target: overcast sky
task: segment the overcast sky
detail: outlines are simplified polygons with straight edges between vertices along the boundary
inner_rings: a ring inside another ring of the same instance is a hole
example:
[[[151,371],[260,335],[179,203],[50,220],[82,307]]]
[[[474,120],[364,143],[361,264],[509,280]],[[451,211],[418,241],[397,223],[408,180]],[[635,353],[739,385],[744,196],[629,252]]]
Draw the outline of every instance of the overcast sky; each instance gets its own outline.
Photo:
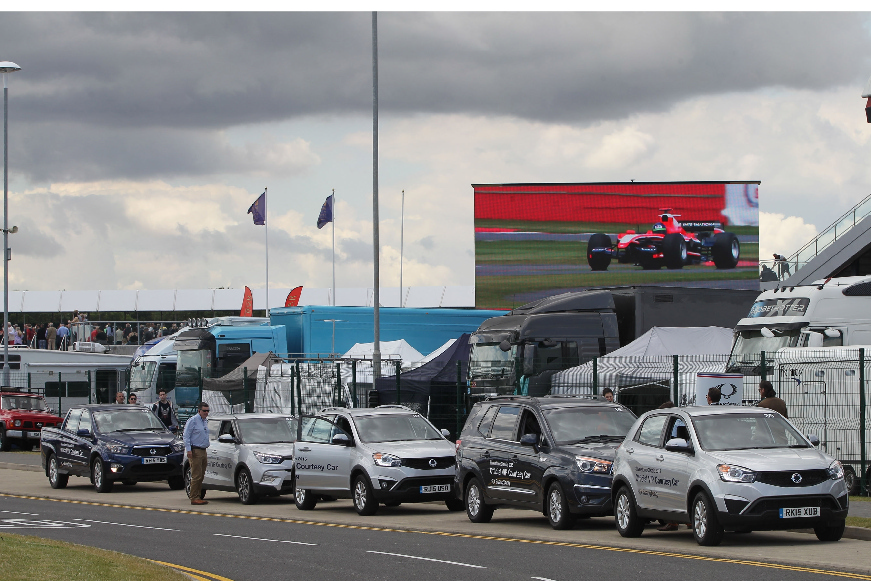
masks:
[[[268,186],[270,287],[330,287],[331,228],[315,228],[321,203],[336,188],[337,287],[372,286],[372,104],[371,13],[326,13],[5,13],[0,21],[0,60],[14,60],[23,70],[9,75],[9,220],[21,230],[11,237],[10,289],[19,290],[165,289],[264,286],[264,227],[254,225],[246,209]],[[474,285],[473,183],[627,181],[760,180],[761,255],[789,254],[871,192],[871,126],[865,122],[862,91],[871,73],[871,15],[846,13],[379,13],[381,285],[399,286],[400,194],[405,189],[404,285]]]

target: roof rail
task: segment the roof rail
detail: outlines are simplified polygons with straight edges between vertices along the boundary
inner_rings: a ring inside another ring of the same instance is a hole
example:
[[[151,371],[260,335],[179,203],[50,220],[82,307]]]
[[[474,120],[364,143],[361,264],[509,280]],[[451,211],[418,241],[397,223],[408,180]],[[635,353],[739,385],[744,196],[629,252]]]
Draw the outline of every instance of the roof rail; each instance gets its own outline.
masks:
[[[414,411],[412,410],[406,406],[395,404],[386,404],[384,405],[380,405],[375,408],[376,409],[389,408],[402,409],[410,411]]]
[[[347,409],[348,408],[342,407],[327,407],[322,409],[321,409],[320,413],[328,412],[329,411],[343,411]]]

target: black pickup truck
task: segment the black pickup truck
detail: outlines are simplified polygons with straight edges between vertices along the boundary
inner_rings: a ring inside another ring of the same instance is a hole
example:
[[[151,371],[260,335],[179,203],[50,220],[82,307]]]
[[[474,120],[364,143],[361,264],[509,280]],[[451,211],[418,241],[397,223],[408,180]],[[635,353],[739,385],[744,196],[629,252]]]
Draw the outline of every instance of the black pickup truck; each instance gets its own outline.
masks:
[[[127,404],[75,405],[68,412],[62,425],[57,428],[43,428],[41,435],[41,461],[52,488],[65,488],[70,475],[89,477],[98,492],[110,492],[116,480],[130,485],[140,481],[154,481],[167,480],[172,490],[184,489],[182,467],[184,456],[183,440],[170,432],[148,408]]]

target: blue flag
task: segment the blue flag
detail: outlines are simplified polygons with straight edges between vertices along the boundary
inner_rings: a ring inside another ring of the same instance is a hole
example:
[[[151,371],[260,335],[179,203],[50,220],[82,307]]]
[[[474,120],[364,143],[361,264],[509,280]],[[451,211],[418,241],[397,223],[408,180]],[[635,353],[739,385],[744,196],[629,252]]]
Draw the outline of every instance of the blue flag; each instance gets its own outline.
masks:
[[[317,224],[317,228],[320,229],[328,223],[333,222],[333,195],[329,195],[326,199],[321,209],[318,219]]]
[[[253,214],[253,220],[255,225],[265,225],[266,221],[266,189],[263,194],[250,206],[247,213],[249,214]]]

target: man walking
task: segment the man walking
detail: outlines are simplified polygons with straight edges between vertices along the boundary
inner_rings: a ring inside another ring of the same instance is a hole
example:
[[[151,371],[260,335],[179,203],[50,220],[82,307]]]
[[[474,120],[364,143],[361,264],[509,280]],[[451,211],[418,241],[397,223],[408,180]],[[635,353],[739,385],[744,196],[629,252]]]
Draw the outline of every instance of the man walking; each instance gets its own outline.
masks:
[[[171,402],[167,398],[166,390],[162,388],[158,390],[159,400],[152,404],[151,408],[153,412],[170,431],[176,432],[178,428],[178,421],[177,416]]]
[[[201,498],[201,488],[207,463],[207,449],[209,445],[208,418],[209,406],[206,402],[201,402],[198,413],[187,420],[183,434],[186,453],[189,460],[191,473],[190,491],[189,495],[192,505],[205,505],[209,502]]]

